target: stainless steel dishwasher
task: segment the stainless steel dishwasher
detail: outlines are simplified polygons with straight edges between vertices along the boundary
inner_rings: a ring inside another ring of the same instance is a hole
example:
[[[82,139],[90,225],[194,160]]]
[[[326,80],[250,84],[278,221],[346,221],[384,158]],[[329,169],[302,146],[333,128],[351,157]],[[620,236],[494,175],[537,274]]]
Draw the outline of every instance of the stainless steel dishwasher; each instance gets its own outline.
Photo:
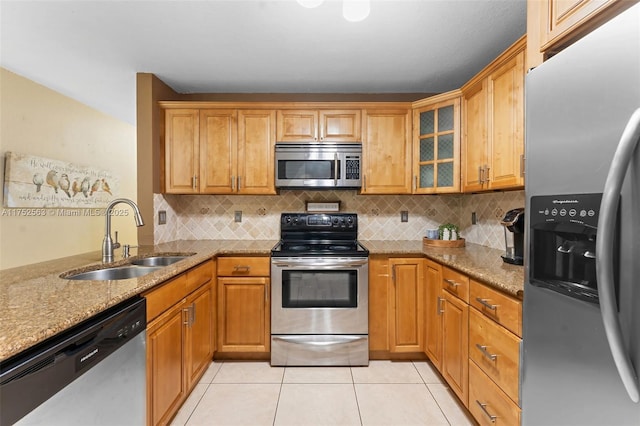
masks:
[[[142,425],[146,424],[146,302],[144,298],[136,297],[111,308],[59,335],[5,361],[0,364],[0,425]]]

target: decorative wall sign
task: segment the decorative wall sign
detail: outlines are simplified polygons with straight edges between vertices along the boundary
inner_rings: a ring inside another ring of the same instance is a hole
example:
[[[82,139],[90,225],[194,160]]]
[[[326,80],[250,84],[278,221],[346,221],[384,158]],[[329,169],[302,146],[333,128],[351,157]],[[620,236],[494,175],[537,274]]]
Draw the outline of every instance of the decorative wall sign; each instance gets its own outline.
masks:
[[[5,162],[4,195],[4,207],[66,208],[95,208],[106,207],[109,202],[117,197],[120,189],[120,178],[109,171],[89,166],[80,165],[31,155],[12,152],[7,152]]]

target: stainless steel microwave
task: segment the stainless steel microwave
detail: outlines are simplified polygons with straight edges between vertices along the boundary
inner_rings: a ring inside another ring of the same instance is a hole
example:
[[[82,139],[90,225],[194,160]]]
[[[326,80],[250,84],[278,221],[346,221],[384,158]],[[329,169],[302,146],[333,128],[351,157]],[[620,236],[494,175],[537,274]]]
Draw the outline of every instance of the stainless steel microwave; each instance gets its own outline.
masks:
[[[344,188],[361,188],[362,145],[358,143],[345,144],[311,143],[298,144],[282,143],[277,143],[275,150],[275,185],[279,188],[314,188],[321,189]]]

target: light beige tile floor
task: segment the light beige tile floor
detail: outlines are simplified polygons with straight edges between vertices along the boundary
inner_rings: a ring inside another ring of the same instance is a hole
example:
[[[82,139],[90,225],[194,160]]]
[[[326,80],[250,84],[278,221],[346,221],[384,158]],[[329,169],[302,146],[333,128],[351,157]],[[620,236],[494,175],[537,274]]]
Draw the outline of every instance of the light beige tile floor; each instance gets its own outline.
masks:
[[[426,425],[445,425],[458,426],[475,424],[468,414],[428,361],[371,361],[368,367],[271,367],[268,362],[226,362],[213,362],[172,422],[172,426],[221,425],[280,426],[289,425],[304,426],[327,425],[391,425],[395,426]]]

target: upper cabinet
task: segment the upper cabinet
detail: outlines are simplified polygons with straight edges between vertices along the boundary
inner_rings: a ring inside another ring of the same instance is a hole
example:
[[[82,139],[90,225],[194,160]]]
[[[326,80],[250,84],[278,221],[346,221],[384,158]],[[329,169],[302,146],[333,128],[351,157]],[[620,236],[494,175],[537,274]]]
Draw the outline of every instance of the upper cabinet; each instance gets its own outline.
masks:
[[[527,31],[529,42],[527,69],[537,66],[545,59],[553,55],[585,35],[620,12],[636,3],[638,0],[527,0]]]
[[[472,192],[501,189],[518,189],[524,186],[524,83],[525,37],[523,37],[462,88],[462,192]]]
[[[361,142],[361,111],[356,109],[351,110],[277,110],[277,142]]]
[[[411,117],[410,110],[406,109],[383,110],[369,109],[363,112],[363,177],[362,194],[411,194],[411,189]]]
[[[414,181],[413,192],[417,194],[450,193],[460,192],[460,91],[455,91],[429,99],[413,109],[413,177]]]
[[[184,194],[275,194],[274,175],[275,111],[271,110],[203,109],[179,109],[167,108],[165,112],[164,139],[164,189],[165,193]]]

